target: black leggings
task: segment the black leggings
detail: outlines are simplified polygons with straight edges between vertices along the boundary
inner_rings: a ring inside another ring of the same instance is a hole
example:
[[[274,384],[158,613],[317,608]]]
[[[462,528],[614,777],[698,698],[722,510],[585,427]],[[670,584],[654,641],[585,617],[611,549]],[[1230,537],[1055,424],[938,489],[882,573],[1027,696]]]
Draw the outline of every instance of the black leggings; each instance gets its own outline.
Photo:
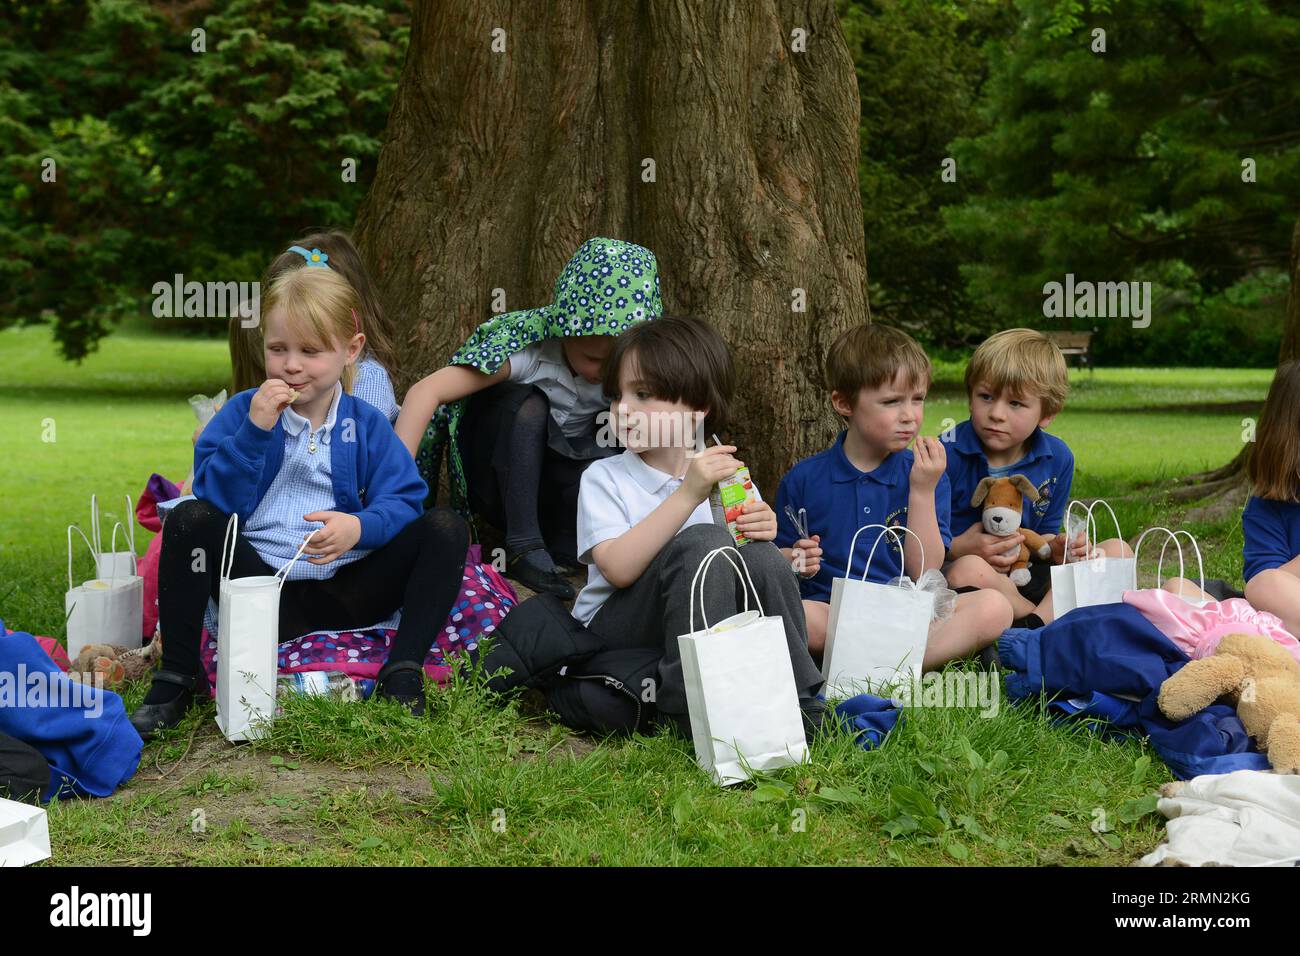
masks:
[[[403,615],[387,661],[423,662],[459,593],[469,540],[468,524],[451,510],[439,508],[420,515],[382,547],[340,569],[329,579],[290,580],[282,586],[279,608],[279,632],[283,642],[314,631],[365,627],[385,619],[400,607]],[[199,651],[203,617],[209,597],[219,601],[221,553],[229,517],[207,501],[193,500],[180,503],[164,521],[158,580],[159,625],[163,636],[163,667],[189,676],[201,673]],[[240,531],[230,574],[232,578],[275,574]],[[196,550],[206,558],[196,561]]]
[[[506,551],[513,556],[535,548],[546,548],[556,561],[575,563],[577,498],[582,473],[595,457],[577,458],[561,453],[555,446],[567,447],[569,443],[553,422],[546,393],[531,385],[504,381],[472,396],[459,432],[470,506],[490,523],[504,531]],[[611,453],[603,450],[596,457]]]

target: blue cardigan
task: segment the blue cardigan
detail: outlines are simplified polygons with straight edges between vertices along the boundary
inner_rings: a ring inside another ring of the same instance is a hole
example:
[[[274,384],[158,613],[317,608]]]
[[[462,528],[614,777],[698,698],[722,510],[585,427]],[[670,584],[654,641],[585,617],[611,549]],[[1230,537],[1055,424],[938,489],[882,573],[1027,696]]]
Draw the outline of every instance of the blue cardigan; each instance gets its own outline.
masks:
[[[384,546],[421,513],[428,490],[405,446],[400,442],[388,420],[372,406],[345,392],[341,395],[329,446],[335,510],[357,515],[362,532],[356,548],[371,550]],[[269,432],[251,421],[248,414],[255,388],[232,396],[202,432],[195,448],[193,489],[195,497],[208,501],[226,514],[237,514],[242,524],[253,514],[283,463],[285,432],[279,419]]]

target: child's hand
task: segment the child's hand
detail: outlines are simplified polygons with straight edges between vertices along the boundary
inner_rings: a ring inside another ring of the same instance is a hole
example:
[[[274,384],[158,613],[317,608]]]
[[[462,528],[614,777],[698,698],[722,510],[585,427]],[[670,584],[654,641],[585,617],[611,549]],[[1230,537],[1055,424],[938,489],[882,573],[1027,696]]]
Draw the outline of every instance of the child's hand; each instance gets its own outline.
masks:
[[[737,530],[749,539],[759,541],[772,541],[777,535],[777,521],[774,511],[766,501],[751,501],[744,504],[741,515],[736,521]]]
[[[734,474],[744,464],[732,456],[737,446],[725,445],[708,446],[703,452],[690,459],[682,485],[686,492],[697,504],[707,499],[714,485],[721,479]]]
[[[334,511],[319,511],[304,515],[304,520],[322,522],[325,526],[316,532],[304,552],[308,561],[314,564],[326,564],[347,553],[355,546],[361,536],[361,523],[356,515]]]
[[[937,437],[927,436],[918,436],[914,443],[914,461],[911,469],[910,486],[912,490],[933,491],[946,470],[946,452],[941,441]]]
[[[1048,538],[1052,550],[1051,563],[1060,564],[1064,562],[1066,534],[1062,533],[1049,536],[1043,536]],[[1070,561],[1076,561],[1085,560],[1088,556],[1088,551],[1085,533],[1081,531],[1076,536],[1070,550]]]
[[[250,420],[264,430],[268,431],[273,428],[281,413],[291,402],[295,394],[288,384],[279,379],[268,379],[260,387],[251,400],[249,415]]]
[[[800,539],[794,542],[791,552],[792,564],[797,573],[806,578],[814,577],[819,573],[823,551],[820,547],[820,535],[813,534],[810,539]]]

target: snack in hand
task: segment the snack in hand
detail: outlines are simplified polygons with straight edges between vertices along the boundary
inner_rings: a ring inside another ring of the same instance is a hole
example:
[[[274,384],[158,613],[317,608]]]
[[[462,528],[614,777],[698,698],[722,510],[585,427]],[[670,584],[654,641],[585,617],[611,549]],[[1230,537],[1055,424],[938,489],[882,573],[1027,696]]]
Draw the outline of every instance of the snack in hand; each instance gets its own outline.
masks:
[[[296,402],[300,396],[300,392],[294,389],[290,389],[290,396],[289,400],[290,404]]]

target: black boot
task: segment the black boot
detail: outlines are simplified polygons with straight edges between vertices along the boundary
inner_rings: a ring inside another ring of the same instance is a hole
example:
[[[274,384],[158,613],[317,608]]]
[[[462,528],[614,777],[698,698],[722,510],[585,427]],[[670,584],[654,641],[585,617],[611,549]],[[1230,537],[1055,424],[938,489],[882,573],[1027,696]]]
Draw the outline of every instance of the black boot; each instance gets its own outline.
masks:
[[[182,688],[174,698],[162,703],[139,705],[130,716],[130,721],[145,742],[150,740],[158,730],[173,728],[179,724],[189,707],[202,675],[185,675],[161,668],[152,675],[156,687],[158,682],[178,685]]]

